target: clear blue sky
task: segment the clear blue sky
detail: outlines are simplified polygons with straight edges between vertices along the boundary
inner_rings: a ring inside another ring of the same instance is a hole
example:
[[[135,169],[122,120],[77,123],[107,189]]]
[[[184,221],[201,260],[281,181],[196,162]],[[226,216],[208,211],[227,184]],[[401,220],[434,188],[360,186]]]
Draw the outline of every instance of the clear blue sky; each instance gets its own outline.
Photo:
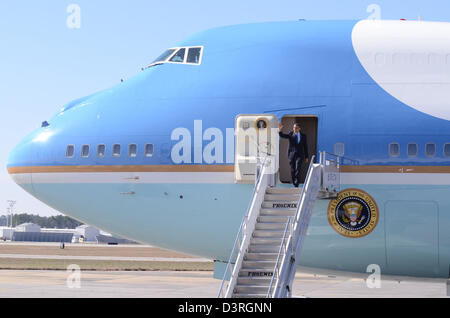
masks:
[[[46,120],[64,104],[72,100],[109,87],[119,82],[121,78],[128,78],[139,72],[140,68],[148,64],[166,48],[196,32],[218,26],[256,22],[295,20],[301,18],[312,20],[335,19],[364,19],[371,15],[365,11],[370,4],[377,4],[381,7],[381,19],[417,19],[420,14],[424,20],[441,21],[450,21],[450,1],[446,0],[378,0],[314,0],[231,0],[223,1],[209,0],[171,1],[135,0],[129,1],[107,0],[38,0],[1,0],[0,5],[0,105],[2,120],[0,127],[1,144],[0,151],[0,215],[6,210],[6,200],[11,199],[19,201],[15,213],[27,212],[43,215],[53,215],[57,213],[29,195],[13,183],[6,171],[6,164],[9,152],[19,140]],[[69,29],[66,23],[68,6],[73,3],[80,7],[81,29]]]

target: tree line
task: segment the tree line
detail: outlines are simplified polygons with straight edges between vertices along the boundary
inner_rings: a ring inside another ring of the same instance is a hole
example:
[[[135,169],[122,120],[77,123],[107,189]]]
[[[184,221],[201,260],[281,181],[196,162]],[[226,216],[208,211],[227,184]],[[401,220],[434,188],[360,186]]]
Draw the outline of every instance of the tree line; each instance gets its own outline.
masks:
[[[23,213],[21,214],[15,214],[14,213],[12,223],[14,227],[23,223],[33,223],[38,225],[42,228],[58,228],[63,229],[67,228],[69,229],[73,229],[83,224],[67,216],[61,215],[45,217],[45,216],[34,215],[32,214]],[[6,216],[1,216],[1,220],[6,220]]]

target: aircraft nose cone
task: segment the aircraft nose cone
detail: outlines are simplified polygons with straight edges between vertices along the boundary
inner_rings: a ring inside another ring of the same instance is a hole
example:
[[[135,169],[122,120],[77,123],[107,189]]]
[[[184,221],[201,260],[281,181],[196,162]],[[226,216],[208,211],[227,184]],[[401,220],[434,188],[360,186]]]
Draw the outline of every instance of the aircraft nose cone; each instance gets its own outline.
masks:
[[[31,177],[32,157],[32,141],[31,136],[24,139],[17,144],[10,153],[7,164],[7,169],[9,174],[14,181],[16,183],[27,191],[31,193],[33,192],[32,187]]]

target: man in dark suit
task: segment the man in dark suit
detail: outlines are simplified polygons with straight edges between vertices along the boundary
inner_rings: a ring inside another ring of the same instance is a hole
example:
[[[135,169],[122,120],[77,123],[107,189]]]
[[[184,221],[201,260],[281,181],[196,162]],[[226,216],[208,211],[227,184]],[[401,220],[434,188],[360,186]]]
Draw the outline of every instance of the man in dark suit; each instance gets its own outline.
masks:
[[[282,131],[283,125],[279,122],[279,135],[281,138],[285,138],[289,140],[288,156],[289,162],[291,169],[291,173],[292,181],[295,187],[298,187],[300,183],[301,166],[304,160],[307,164],[309,160],[307,142],[307,136],[301,132],[301,126],[297,123],[294,124],[293,129],[289,134],[284,134]]]

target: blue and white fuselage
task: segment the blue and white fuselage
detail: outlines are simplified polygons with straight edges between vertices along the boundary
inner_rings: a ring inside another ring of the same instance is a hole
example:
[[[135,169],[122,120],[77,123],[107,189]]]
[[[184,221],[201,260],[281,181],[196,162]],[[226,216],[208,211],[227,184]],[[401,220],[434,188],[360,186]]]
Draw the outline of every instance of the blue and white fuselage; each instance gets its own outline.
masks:
[[[227,262],[238,227],[247,209],[253,185],[236,183],[233,145],[235,120],[239,114],[271,114],[280,119],[291,116],[313,116],[317,118],[317,149],[334,153],[338,143],[341,154],[353,160],[341,169],[341,189],[358,188],[370,194],[378,205],[380,217],[376,228],[367,236],[356,238],[343,237],[331,227],[327,219],[328,199],[316,202],[300,265],[340,270],[364,272],[369,264],[379,264],[383,274],[437,277],[449,277],[450,262],[450,23],[396,21],[296,21],[229,26],[201,32],[177,44],[167,57],[117,86],[75,101],[65,106],[42,127],[23,139],[10,154],[8,171],[16,182],[35,197],[65,214],[113,233],[148,244]],[[174,58],[181,48],[185,50],[181,60]],[[286,160],[280,152],[280,161]]]

